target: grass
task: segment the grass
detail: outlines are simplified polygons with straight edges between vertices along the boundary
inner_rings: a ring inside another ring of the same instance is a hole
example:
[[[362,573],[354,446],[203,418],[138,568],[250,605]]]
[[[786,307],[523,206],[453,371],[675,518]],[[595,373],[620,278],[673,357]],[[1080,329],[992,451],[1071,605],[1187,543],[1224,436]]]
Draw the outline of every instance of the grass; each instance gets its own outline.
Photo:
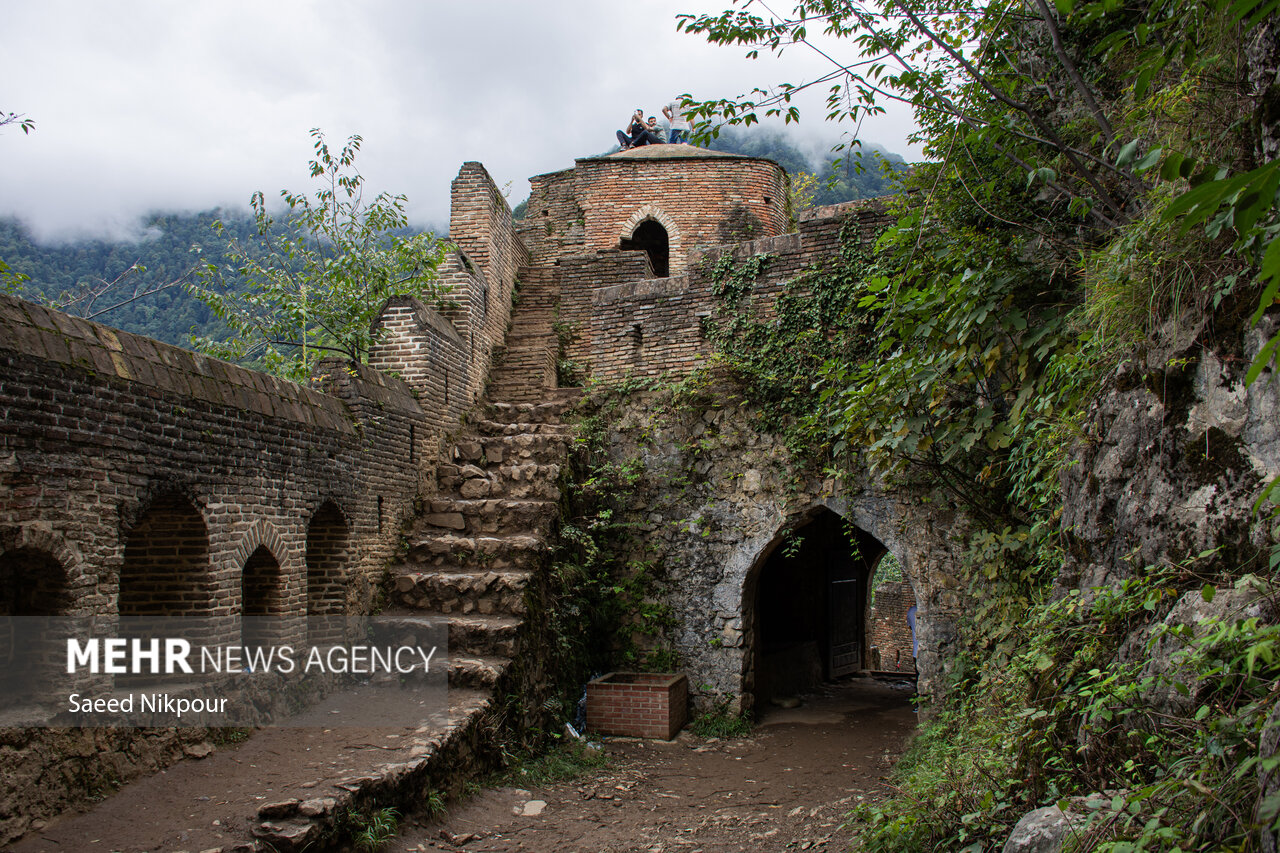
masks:
[[[379,850],[396,835],[399,824],[400,813],[394,808],[384,808],[366,815],[352,814],[351,819],[359,828],[353,837],[354,848],[363,853],[372,853]]]
[[[727,701],[696,717],[689,725],[690,732],[696,736],[704,738],[734,738],[750,736],[753,726],[753,721],[749,713],[740,715],[730,711]]]
[[[507,785],[538,786],[569,780],[589,771],[604,767],[609,761],[603,750],[591,747],[579,740],[563,740],[542,753],[520,753],[509,757],[508,768],[491,779],[489,784],[497,786]]]

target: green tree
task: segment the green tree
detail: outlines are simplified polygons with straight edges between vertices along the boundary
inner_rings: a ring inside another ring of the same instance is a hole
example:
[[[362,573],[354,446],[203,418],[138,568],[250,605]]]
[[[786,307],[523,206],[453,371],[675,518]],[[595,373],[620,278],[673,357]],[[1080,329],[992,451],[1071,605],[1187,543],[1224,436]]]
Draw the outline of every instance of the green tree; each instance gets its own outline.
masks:
[[[280,223],[271,216],[261,191],[250,199],[257,233],[251,240],[229,239],[224,266],[208,265],[191,291],[232,330],[227,339],[194,338],[197,349],[222,358],[250,363],[295,381],[305,381],[318,359],[337,354],[355,362],[364,361],[374,340],[373,322],[388,297],[404,293],[435,300],[444,294],[435,274],[444,249],[431,233],[407,234],[406,197],[380,193],[370,202],[364,201],[364,178],[353,163],[363,140],[354,134],[335,155],[319,129],[311,130],[315,156],[310,162],[310,176],[320,184],[313,197],[285,190],[280,193],[288,209]],[[219,235],[228,233],[221,222],[214,223]]]
[[[23,283],[28,280],[27,276],[13,269],[0,258],[0,293],[17,294],[22,290]],[[29,134],[35,123],[21,114],[0,110],[0,128],[12,124],[18,124],[25,134]]]

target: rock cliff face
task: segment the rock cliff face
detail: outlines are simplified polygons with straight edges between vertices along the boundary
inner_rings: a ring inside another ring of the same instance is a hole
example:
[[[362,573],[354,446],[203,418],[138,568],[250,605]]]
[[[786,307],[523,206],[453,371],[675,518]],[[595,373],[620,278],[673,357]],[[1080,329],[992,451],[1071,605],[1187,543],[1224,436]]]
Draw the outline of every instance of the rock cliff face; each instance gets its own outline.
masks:
[[[1060,595],[1076,588],[1087,597],[1094,588],[1110,586],[1159,566],[1193,564],[1196,576],[1215,587],[1214,595],[1191,589],[1122,639],[1115,663],[1139,667],[1140,700],[1162,717],[1190,716],[1201,702],[1202,684],[1184,671],[1179,659],[1190,638],[1202,638],[1214,623],[1252,619],[1275,624],[1280,611],[1269,583],[1252,575],[1270,579],[1271,518],[1253,507],[1263,485],[1280,475],[1280,378],[1268,370],[1249,386],[1243,381],[1250,361],[1276,328],[1275,312],[1257,328],[1245,332],[1237,347],[1220,339],[1212,346],[1200,343],[1203,328],[1166,336],[1170,342],[1120,363],[1091,407],[1076,463],[1063,474],[1063,525],[1068,537],[1068,558],[1056,581]],[[1042,809],[1027,815],[1012,834],[1004,850],[1062,850],[1063,838],[1037,828],[1051,817],[1060,827],[1090,811],[1084,804],[1075,804],[1075,817]],[[1273,711],[1259,744],[1260,758],[1275,756],[1280,733]],[[1259,785],[1267,794],[1276,790],[1275,777],[1259,773]],[[1260,839],[1264,850],[1275,851],[1277,838],[1273,833]]]
[[[1120,363],[1090,411],[1076,461],[1063,475],[1063,526],[1068,531],[1069,555],[1058,585],[1084,589],[1113,583],[1146,566],[1180,562],[1217,548],[1202,568],[1239,572],[1258,560],[1267,543],[1267,526],[1251,509],[1262,483],[1280,474],[1280,381],[1269,371],[1247,388],[1243,380],[1250,361],[1275,321],[1250,332],[1236,354],[1205,348],[1191,334]]]

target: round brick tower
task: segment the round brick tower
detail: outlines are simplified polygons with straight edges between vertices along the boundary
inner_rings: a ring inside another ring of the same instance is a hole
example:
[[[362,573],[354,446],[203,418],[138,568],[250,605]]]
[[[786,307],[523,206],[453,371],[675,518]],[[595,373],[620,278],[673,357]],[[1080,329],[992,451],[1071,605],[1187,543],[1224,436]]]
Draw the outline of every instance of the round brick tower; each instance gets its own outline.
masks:
[[[537,263],[553,263],[563,257],[614,250],[645,250],[649,255],[655,277],[683,274],[690,250],[778,235],[787,232],[786,196],[787,174],[772,160],[721,153],[688,145],[650,145],[602,157],[577,159],[572,169],[531,177],[532,190],[521,234]]]

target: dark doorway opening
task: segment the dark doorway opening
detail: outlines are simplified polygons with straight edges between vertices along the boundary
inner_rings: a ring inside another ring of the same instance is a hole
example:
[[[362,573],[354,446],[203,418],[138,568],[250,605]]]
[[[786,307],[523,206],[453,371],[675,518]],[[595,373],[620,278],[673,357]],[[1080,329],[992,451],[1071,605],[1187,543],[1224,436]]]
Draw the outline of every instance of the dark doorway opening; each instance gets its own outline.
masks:
[[[642,250],[648,254],[656,277],[664,278],[669,276],[669,239],[667,231],[659,222],[649,219],[641,223],[635,230],[631,238],[622,240],[619,247],[623,250]]]
[[[320,645],[340,642],[345,633],[345,610],[346,590],[343,580],[348,559],[348,533],[346,523],[337,507],[331,502],[326,502],[316,513],[308,528],[306,553],[307,591],[307,635],[309,645]]]
[[[271,552],[264,546],[259,546],[249,557],[242,569],[242,614],[241,641],[243,646],[251,648],[272,646],[284,639],[284,578],[279,563]]]
[[[752,627],[752,691],[758,712],[770,702],[809,690],[826,681],[862,670],[865,647],[868,581],[885,549],[875,537],[851,527],[836,513],[822,508],[810,521],[779,539],[758,568],[754,590],[748,585],[746,600],[753,605],[749,623]]]
[[[45,552],[24,548],[0,554],[0,708],[51,699],[65,660],[65,630],[59,631],[58,618],[71,606],[65,569],[57,559]]]

